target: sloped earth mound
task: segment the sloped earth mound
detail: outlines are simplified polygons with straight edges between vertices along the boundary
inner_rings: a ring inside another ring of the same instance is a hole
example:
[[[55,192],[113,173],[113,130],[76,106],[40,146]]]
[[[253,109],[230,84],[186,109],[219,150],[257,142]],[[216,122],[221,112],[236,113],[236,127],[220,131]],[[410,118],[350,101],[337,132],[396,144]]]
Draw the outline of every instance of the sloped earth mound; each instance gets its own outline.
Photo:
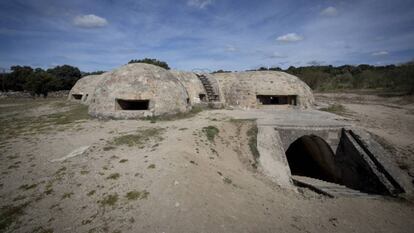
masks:
[[[338,232],[410,232],[413,227],[414,208],[411,203],[385,198],[371,199],[339,198],[331,199],[304,189],[299,192],[284,190],[271,182],[256,169],[255,156],[251,144],[254,121],[230,119],[223,111],[204,111],[192,117],[171,121],[141,121],[136,120],[104,121],[89,119],[77,105],[63,105],[46,101],[29,112],[22,107],[14,108],[16,125],[3,115],[0,119],[3,131],[0,140],[0,204],[0,232]],[[49,113],[43,112],[39,118],[37,108],[54,109]]]

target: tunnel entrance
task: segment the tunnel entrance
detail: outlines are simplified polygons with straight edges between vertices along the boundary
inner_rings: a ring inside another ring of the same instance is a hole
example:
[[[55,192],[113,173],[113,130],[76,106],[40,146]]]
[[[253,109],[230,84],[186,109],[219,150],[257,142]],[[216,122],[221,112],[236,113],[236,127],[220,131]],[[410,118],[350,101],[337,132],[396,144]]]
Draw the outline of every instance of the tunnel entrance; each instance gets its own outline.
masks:
[[[298,97],[295,95],[258,95],[256,96],[259,103],[263,105],[297,105],[296,97]]]
[[[149,108],[149,100],[130,100],[120,99],[116,99],[117,107],[120,110],[148,110]]]
[[[318,190],[322,193],[327,193],[360,195],[358,191],[368,194],[393,195],[405,192],[404,187],[400,184],[406,184],[406,180],[399,171],[397,167],[386,158],[390,157],[380,144],[375,141],[370,135],[361,131],[357,131],[341,128],[342,129],[316,130],[313,132],[309,129],[279,129],[281,139],[286,147],[285,154],[291,173],[291,177],[293,181],[297,186],[310,188],[315,191]]]
[[[73,99],[77,100],[81,100],[83,95],[81,94],[72,94]]]
[[[321,138],[317,136],[313,135],[306,135],[301,137],[292,143],[286,151],[286,155],[288,162],[292,175],[306,176],[330,182],[341,183],[335,164],[334,157],[334,153],[331,149],[329,145]]]

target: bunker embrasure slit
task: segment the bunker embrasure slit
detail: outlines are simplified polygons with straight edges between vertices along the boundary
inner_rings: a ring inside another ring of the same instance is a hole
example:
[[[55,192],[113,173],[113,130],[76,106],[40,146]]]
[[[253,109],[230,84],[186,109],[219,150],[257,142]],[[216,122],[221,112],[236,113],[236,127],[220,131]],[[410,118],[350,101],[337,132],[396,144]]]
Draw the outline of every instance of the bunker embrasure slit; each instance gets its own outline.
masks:
[[[266,105],[297,105],[297,96],[295,95],[258,95],[256,96],[259,104]]]
[[[148,110],[149,108],[149,100],[130,100],[120,99],[116,99],[117,107],[118,110],[131,110],[135,111],[144,110]]]
[[[81,94],[72,94],[73,99],[77,100],[81,100],[83,95]]]

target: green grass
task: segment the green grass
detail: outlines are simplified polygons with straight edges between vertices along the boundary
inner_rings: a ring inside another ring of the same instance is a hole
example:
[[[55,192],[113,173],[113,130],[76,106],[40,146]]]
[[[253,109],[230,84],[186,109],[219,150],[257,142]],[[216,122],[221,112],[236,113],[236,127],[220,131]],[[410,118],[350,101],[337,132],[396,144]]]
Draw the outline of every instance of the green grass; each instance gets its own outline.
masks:
[[[112,143],[111,144],[118,146],[125,145],[129,147],[138,146],[144,146],[145,144],[146,143],[152,139],[159,141],[163,140],[164,139],[160,136],[164,131],[164,129],[160,128],[147,128],[149,129],[138,130],[137,133],[124,135],[120,136],[114,138]]]
[[[214,126],[206,126],[208,127],[203,127],[202,130],[205,134],[207,138],[210,142],[214,142],[215,137],[216,137],[219,132],[219,129]]]
[[[156,167],[156,165],[154,164],[149,165],[147,168],[150,169],[155,169]]]
[[[141,191],[131,191],[127,193],[125,197],[129,200],[145,199],[149,196],[149,192],[145,190]]]
[[[257,148],[257,139],[258,129],[256,124],[255,124],[251,126],[251,128],[246,132],[247,134],[248,140],[248,144],[251,152],[253,156],[254,161],[252,165],[255,168],[257,168],[258,163],[258,159],[260,156],[259,152]]]
[[[112,173],[114,174],[110,174],[107,178],[107,179],[111,179],[116,180],[120,177],[120,174],[118,173]]]
[[[24,209],[29,205],[29,202],[24,203],[16,206],[10,205],[2,206],[0,209],[0,232],[6,232],[11,225],[16,222],[17,222],[18,218],[24,214]]]
[[[0,118],[0,132],[4,132],[0,136],[0,141],[11,138],[14,138],[23,135],[30,135],[48,132],[54,130],[61,130],[68,127],[72,124],[80,121],[89,119],[88,111],[86,106],[78,104],[67,104],[68,111],[38,116],[29,116],[26,114],[28,109],[50,105],[54,102],[39,101],[41,102],[33,101],[37,104],[28,103],[27,109],[23,109],[17,108],[17,114],[11,115],[5,115]]]
[[[118,162],[121,163],[125,163],[129,160],[127,159],[122,159]]]
[[[331,105],[329,107],[323,108],[322,108],[319,110],[324,111],[340,115],[345,113],[346,112],[346,108],[343,105],[339,104],[335,104]]]
[[[114,206],[118,200],[118,194],[116,193],[114,194],[108,195],[106,196],[101,200],[98,202],[103,206]]]

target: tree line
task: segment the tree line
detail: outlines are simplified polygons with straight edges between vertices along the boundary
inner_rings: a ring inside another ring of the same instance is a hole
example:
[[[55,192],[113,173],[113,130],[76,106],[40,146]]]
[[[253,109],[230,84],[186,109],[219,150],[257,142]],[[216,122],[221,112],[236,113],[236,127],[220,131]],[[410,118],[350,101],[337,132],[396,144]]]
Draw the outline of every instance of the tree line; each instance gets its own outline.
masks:
[[[45,70],[38,68],[33,68],[29,66],[21,66],[17,65],[10,68],[11,72],[0,75],[0,91],[28,91],[31,95],[36,96],[42,95],[46,97],[49,91],[70,90],[79,78],[83,77],[81,71],[75,67],[67,65],[58,66]]]
[[[282,69],[279,67],[260,67],[254,71],[283,71],[293,75],[297,76],[314,90],[319,91],[329,91],[353,89],[380,89],[390,91],[396,91],[403,92],[406,94],[414,94],[414,61],[403,64],[399,65],[375,66],[363,64],[355,66],[351,65],[344,65],[335,67],[331,65],[323,66],[315,66],[297,67],[291,66],[286,69]],[[228,71],[218,70],[217,72],[230,72]]]
[[[348,65],[339,66],[335,67],[331,65],[323,66],[290,67],[286,69],[282,69],[279,67],[262,67],[254,70],[263,71],[283,71],[293,75],[297,76],[306,83],[314,90],[319,91],[328,91],[352,89],[379,89],[395,91],[401,91],[407,94],[414,94],[414,61],[399,65],[375,66],[363,64],[358,66]],[[99,74],[105,73],[102,71],[97,71],[89,73],[82,72],[76,67],[68,65],[57,66],[46,70],[39,68],[34,68],[27,66],[17,66],[11,66],[11,72],[0,74],[0,91],[26,91],[35,96],[47,96],[48,92],[52,91],[69,90],[73,87],[77,80],[86,75]],[[171,69],[166,62],[155,59],[146,58],[139,60],[132,60],[128,63],[146,63],[153,64],[167,69]],[[232,72],[231,71],[219,70],[212,73]]]

